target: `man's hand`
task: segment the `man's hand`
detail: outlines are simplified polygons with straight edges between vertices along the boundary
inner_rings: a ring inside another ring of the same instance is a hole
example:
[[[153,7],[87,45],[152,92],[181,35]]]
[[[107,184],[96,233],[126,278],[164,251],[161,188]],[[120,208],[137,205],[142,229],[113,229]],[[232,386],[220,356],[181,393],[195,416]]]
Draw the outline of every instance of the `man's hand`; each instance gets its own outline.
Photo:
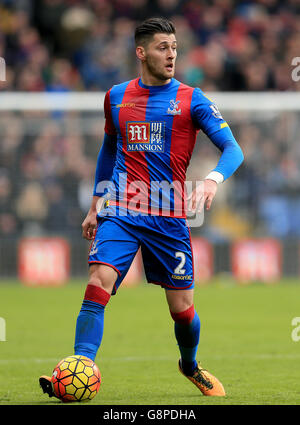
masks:
[[[96,230],[97,224],[97,211],[92,211],[90,210],[82,224],[82,237],[88,240],[92,240],[94,238]]]
[[[85,219],[82,224],[82,237],[88,240],[90,240],[94,239],[96,231],[97,225],[97,214],[101,209],[102,205],[104,201],[104,198],[102,198],[94,196],[93,199],[91,207]]]
[[[214,180],[206,179],[197,186],[187,198],[188,206],[188,210],[193,213],[202,211],[205,204],[208,211],[211,207],[211,205],[217,191],[217,184]]]

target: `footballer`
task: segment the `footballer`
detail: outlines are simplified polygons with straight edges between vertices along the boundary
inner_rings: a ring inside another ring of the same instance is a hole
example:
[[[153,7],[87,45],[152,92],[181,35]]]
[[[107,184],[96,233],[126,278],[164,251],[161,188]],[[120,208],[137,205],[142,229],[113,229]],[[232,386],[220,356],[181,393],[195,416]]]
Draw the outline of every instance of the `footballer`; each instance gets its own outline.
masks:
[[[135,31],[136,55],[141,65],[141,77],[114,86],[106,93],[104,105],[105,119],[105,133],[103,143],[98,156],[93,197],[90,209],[82,225],[82,236],[91,242],[89,257],[89,278],[76,325],[74,355],[83,355],[94,360],[101,343],[103,334],[105,308],[110,299],[117,291],[140,247],[147,281],[160,286],[164,289],[169,310],[174,323],[174,335],[180,351],[179,371],[195,385],[205,396],[225,396],[225,391],[221,382],[197,362],[197,354],[200,332],[200,320],[194,306],[194,272],[190,232],[186,217],[187,204],[192,212],[198,208],[197,187],[187,199],[185,192],[186,171],[192,155],[198,131],[202,130],[220,151],[220,157],[216,167],[205,177],[203,185],[202,204],[209,210],[216,194],[218,185],[230,177],[243,161],[243,154],[228,125],[213,102],[206,97],[199,88],[192,88],[174,79],[177,51],[176,31],[172,22],[163,18],[149,18],[139,25]],[[50,378],[44,377],[39,379],[43,390],[51,396]]]

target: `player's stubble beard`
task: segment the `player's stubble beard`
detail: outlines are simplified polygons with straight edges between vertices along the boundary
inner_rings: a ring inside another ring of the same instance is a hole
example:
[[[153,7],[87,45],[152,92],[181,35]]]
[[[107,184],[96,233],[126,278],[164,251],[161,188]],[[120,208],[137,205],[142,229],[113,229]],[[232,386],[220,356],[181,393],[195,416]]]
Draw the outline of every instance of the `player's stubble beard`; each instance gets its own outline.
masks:
[[[174,61],[173,66],[172,73],[168,73],[165,69],[164,72],[159,70],[159,68],[156,63],[149,58],[145,58],[145,63],[148,73],[150,74],[158,80],[162,82],[162,84],[164,84],[169,80],[174,77],[175,69],[175,63]],[[162,67],[163,69],[163,64]]]

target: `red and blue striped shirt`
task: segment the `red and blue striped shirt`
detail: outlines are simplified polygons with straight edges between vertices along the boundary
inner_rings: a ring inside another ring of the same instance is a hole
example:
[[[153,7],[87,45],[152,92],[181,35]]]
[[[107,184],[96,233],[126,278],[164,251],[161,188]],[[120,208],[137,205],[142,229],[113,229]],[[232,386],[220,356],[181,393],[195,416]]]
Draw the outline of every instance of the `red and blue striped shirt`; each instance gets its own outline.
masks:
[[[109,192],[110,205],[115,205],[148,214],[185,217],[185,177],[195,144],[197,133],[200,129],[217,145],[222,152],[221,158],[215,170],[221,172],[226,180],[243,161],[243,155],[226,122],[222,117],[215,104],[205,96],[199,88],[193,88],[180,82],[173,78],[169,83],[162,86],[147,86],[139,78],[114,86],[106,93],[104,105],[105,119],[105,140],[99,155],[95,180],[94,196],[103,196],[105,192]],[[110,182],[107,186],[103,185],[103,181]]]

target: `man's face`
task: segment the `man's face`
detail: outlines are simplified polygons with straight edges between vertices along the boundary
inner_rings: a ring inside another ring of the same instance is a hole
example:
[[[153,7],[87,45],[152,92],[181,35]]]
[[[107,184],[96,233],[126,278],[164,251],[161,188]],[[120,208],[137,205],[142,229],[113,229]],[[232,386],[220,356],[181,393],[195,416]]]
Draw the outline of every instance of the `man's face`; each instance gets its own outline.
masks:
[[[174,34],[157,33],[153,37],[151,41],[144,47],[144,60],[142,60],[148,71],[151,74],[158,80],[165,81],[174,77],[175,71],[175,63],[177,55],[177,44],[176,39]]]

